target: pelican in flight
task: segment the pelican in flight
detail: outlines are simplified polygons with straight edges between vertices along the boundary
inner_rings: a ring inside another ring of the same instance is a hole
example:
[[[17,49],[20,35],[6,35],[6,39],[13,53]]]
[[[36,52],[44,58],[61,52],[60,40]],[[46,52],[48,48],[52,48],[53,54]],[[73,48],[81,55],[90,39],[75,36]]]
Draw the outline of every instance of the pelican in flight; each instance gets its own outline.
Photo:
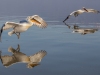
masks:
[[[0,34],[0,40],[1,42],[1,37],[3,30],[7,30],[8,29],[13,28],[13,30],[9,32],[8,33],[9,36],[13,35],[11,34],[16,34],[19,40],[20,34],[20,33],[25,31],[31,27],[33,25],[35,25],[41,28],[46,28],[47,27],[47,23],[39,16],[38,15],[34,15],[32,16],[28,16],[26,19],[26,21],[20,21],[19,23],[11,22],[7,22],[1,27]]]
[[[64,22],[69,19],[70,16],[75,16],[76,17],[81,14],[85,12],[88,13],[100,13],[100,11],[93,9],[86,9],[84,6],[83,8],[78,10],[74,11],[67,16],[67,18],[62,22]]]
[[[12,53],[11,57],[10,55],[4,55],[2,56],[0,51],[0,58],[3,65],[4,66],[7,68],[8,67],[19,62],[23,63],[27,63],[27,68],[32,68],[38,65],[40,64],[38,63],[40,63],[42,59],[47,53],[45,50],[41,50],[33,55],[29,56],[28,56],[25,54],[21,52],[20,51],[20,47],[19,44],[17,49],[15,49],[11,47],[8,48],[8,51]]]

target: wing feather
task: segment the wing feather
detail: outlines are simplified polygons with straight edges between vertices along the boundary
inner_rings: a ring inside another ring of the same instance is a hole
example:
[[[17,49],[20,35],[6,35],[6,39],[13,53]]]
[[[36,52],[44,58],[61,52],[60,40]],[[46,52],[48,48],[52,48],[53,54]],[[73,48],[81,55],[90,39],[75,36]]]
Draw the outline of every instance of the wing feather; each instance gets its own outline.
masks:
[[[48,53],[44,50],[42,50],[33,55],[29,57],[31,62],[36,63],[42,62],[41,61],[41,59]]]
[[[47,27],[47,23],[40,17],[37,15],[33,15],[35,16],[32,16],[31,22],[32,20],[33,24],[41,28],[43,28]]]
[[[7,67],[15,63],[16,63],[16,59],[12,56],[6,55],[5,56],[1,56],[1,61],[3,65],[3,66]]]
[[[3,30],[7,30],[8,29],[13,28],[20,25],[19,23],[11,22],[6,22],[3,26]]]
[[[5,30],[16,27],[16,26],[21,25],[19,23],[11,22],[7,22],[1,27],[0,32],[0,40],[1,42],[1,37],[3,30]]]
[[[69,19],[69,17],[72,15],[68,15],[63,22],[64,22]]]
[[[100,11],[93,9],[85,9],[89,12],[86,13],[90,12],[95,13],[100,13]]]

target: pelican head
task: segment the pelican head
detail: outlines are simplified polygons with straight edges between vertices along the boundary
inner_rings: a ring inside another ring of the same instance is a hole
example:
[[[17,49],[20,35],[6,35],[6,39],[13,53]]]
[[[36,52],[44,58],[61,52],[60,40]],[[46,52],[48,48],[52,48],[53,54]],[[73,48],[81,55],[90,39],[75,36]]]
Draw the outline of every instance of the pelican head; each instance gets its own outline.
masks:
[[[89,11],[84,7],[82,9],[86,11],[87,12]]]
[[[11,47],[9,47],[8,50],[8,52],[10,52],[14,53],[16,50]]]
[[[27,66],[27,68],[31,68],[30,69],[40,64],[36,63],[29,63]]]
[[[26,19],[28,22],[33,23],[31,20],[33,18],[30,16],[29,15]]]
[[[40,24],[39,25],[42,23],[38,22],[42,19],[37,15],[32,15],[34,16],[28,16],[26,19],[29,23],[34,24],[38,24],[36,25]]]

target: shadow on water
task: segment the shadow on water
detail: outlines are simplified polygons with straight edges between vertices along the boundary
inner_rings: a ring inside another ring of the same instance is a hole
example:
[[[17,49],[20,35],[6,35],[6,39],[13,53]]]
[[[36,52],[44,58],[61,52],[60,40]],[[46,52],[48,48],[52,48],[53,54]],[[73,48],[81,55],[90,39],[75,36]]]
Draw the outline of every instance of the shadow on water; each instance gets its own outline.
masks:
[[[97,27],[80,27],[80,26],[75,24],[75,25],[72,26],[65,23],[64,24],[69,28],[67,29],[72,29],[72,33],[78,33],[82,35],[93,33],[94,33],[99,30]]]
[[[2,57],[2,53],[0,50],[0,55],[1,61],[4,67],[5,66],[7,68],[12,65],[15,64],[17,64],[19,62],[23,63],[27,63],[27,68],[32,68],[36,66],[40,65],[41,59],[48,53],[44,50],[41,50],[33,55],[28,56],[22,52],[20,52],[20,45],[18,45],[17,49],[15,49],[11,47],[8,48],[8,52],[11,52],[12,53],[11,57],[10,55],[3,55]]]

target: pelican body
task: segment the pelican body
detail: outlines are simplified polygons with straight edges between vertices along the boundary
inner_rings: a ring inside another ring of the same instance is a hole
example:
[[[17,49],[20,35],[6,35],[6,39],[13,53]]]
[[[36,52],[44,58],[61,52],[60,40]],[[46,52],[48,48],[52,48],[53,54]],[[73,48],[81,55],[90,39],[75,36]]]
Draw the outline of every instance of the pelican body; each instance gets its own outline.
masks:
[[[47,23],[40,17],[37,15],[32,15],[34,16],[29,16],[26,18],[26,22],[24,21],[25,22],[20,21],[19,23],[11,22],[7,22],[1,27],[0,34],[0,42],[1,40],[1,35],[3,31],[3,30],[7,30],[8,29],[13,28],[13,30],[9,32],[8,33],[9,36],[13,35],[11,34],[16,34],[19,40],[20,34],[21,32],[25,32],[27,30],[32,26],[35,25],[41,28],[46,28],[47,27]]]
[[[2,56],[0,51],[0,58],[3,65],[3,66],[8,67],[19,62],[23,63],[27,63],[27,68],[32,68],[38,65],[40,64],[38,63],[40,63],[42,59],[47,53],[45,50],[41,50],[33,55],[29,56],[28,56],[25,54],[21,52],[20,51],[20,47],[18,44],[18,48],[15,50],[14,48],[10,47],[9,46],[8,51],[12,53],[12,56],[6,55]]]
[[[64,22],[69,19],[70,15],[71,17],[72,15],[76,17],[81,14],[85,12],[88,13],[100,13],[100,11],[93,9],[86,9],[84,6],[83,8],[78,10],[74,11],[67,16],[67,18],[62,22]]]

